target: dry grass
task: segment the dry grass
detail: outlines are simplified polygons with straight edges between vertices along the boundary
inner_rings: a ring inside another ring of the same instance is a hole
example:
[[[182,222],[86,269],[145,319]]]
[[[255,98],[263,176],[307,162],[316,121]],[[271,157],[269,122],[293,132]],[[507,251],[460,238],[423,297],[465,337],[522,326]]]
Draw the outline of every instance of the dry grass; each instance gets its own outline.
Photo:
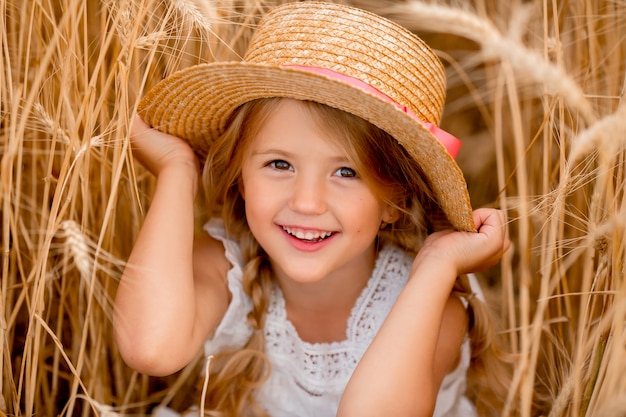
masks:
[[[238,58],[242,52],[255,22],[269,4],[260,0],[235,1],[153,0],[0,0],[3,17],[0,21],[0,229],[2,252],[0,295],[0,392],[0,415],[95,415],[142,414],[156,404],[173,402],[178,391],[184,391],[199,362],[168,379],[148,378],[129,371],[119,357],[111,335],[111,297],[150,197],[154,181],[130,158],[127,134],[138,98],[161,77],[192,63]],[[354,4],[382,13],[423,34],[449,66],[449,100],[444,125],[466,142],[458,159],[468,178],[474,206],[496,205],[508,211],[513,248],[498,270],[484,277],[494,308],[500,312],[502,337],[519,356],[504,416],[626,416],[626,220],[624,167],[626,136],[626,2],[609,0],[451,1],[391,1],[353,0]]]

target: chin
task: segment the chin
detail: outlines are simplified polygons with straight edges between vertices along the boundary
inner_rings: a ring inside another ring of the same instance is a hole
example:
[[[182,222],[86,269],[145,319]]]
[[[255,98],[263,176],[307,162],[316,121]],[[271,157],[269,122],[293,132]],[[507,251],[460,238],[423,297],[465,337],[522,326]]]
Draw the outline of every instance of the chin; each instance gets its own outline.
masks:
[[[287,268],[279,268],[274,270],[282,271],[281,276],[290,282],[302,284],[311,284],[322,281],[327,277],[329,273],[327,270],[323,270],[304,267],[294,268],[293,269]]]

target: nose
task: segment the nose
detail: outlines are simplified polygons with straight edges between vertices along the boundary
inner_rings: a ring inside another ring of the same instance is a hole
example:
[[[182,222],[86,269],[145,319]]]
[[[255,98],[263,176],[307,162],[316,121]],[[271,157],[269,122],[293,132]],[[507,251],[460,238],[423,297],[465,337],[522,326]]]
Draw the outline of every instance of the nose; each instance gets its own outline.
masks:
[[[289,200],[289,208],[294,211],[299,213],[312,215],[313,214],[321,214],[325,212],[327,208],[326,200],[327,196],[326,182],[324,178],[315,177],[315,176],[298,175],[293,185],[291,196]]]

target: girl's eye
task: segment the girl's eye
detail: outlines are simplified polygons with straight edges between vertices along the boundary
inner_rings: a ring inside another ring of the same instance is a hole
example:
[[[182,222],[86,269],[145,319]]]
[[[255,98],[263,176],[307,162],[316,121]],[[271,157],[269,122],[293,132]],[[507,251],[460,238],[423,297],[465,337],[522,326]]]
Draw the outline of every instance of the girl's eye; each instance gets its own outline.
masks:
[[[289,170],[292,166],[287,162],[283,160],[273,160],[275,161],[271,161],[268,165],[272,168],[279,170]]]
[[[355,170],[351,168],[345,167],[343,167],[338,169],[335,173],[335,175],[342,177],[351,178],[357,177],[357,174]]]

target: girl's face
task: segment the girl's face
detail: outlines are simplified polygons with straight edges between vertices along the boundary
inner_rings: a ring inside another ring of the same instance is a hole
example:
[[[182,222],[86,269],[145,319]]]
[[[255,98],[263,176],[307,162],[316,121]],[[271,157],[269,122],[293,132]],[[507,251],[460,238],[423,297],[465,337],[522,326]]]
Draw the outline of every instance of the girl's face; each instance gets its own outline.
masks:
[[[250,142],[244,155],[240,187],[245,206],[247,222],[253,234],[268,255],[279,280],[286,279],[303,283],[312,283],[336,276],[346,279],[358,273],[360,279],[369,277],[375,259],[374,243],[382,221],[391,222],[394,210],[384,202],[389,196],[376,195],[352,167],[347,154],[329,132],[322,131],[318,123],[298,100],[284,99],[278,106]]]

